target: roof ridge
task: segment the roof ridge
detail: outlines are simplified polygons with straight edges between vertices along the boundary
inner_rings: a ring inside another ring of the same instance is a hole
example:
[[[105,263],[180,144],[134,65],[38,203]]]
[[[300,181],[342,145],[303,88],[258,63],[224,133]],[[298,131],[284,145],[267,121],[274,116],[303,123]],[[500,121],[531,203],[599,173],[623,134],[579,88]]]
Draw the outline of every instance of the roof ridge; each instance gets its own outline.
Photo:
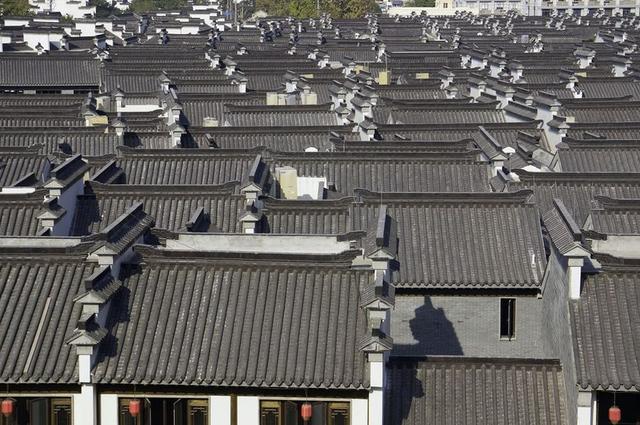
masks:
[[[460,192],[389,192],[385,193],[372,191],[364,189],[354,189],[355,195],[364,200],[378,203],[408,202],[439,203],[476,204],[480,202],[496,204],[531,205],[535,205],[529,201],[533,195],[533,191],[528,189],[511,192],[470,192],[468,193]]]
[[[134,245],[134,251],[141,255],[140,263],[154,263],[154,267],[157,267],[156,262],[172,268],[176,263],[196,263],[200,265],[208,263],[216,263],[228,267],[236,266],[243,267],[248,266],[270,268],[281,266],[288,268],[318,268],[336,270],[362,271],[362,269],[355,269],[351,267],[353,259],[361,254],[361,250],[350,250],[337,254],[320,255],[316,254],[282,254],[246,252],[181,251],[176,250],[160,249],[150,245]],[[366,269],[368,273],[374,269]],[[170,258],[170,263],[166,260]]]

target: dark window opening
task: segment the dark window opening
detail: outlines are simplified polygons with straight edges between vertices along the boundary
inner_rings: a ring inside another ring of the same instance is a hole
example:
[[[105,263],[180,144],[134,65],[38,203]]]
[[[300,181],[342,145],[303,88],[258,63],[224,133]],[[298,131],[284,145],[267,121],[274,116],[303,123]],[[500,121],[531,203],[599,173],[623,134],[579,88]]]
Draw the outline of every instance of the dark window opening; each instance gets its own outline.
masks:
[[[347,402],[325,402],[311,401],[312,409],[312,417],[308,422],[304,422],[301,415],[301,409],[304,401],[262,401],[260,407],[260,425],[350,425],[350,404]]]
[[[500,338],[510,340],[514,339],[515,335],[515,318],[516,300],[513,298],[504,298],[500,300]]]
[[[119,425],[208,425],[208,401],[204,399],[189,399],[159,398],[139,399],[141,402],[141,410],[139,416],[133,417],[129,411],[129,406],[130,398],[121,398],[119,401]]]
[[[636,392],[617,392],[614,398],[614,393],[610,392],[605,392],[597,391],[597,417],[598,415],[597,424],[605,425],[609,425],[610,423],[608,419],[608,411],[614,404],[620,408],[622,416],[621,425],[626,424],[632,424],[634,425],[640,422],[640,394]]]
[[[13,414],[9,416],[0,415],[0,425],[71,425],[71,398],[45,398],[15,397],[15,401]]]

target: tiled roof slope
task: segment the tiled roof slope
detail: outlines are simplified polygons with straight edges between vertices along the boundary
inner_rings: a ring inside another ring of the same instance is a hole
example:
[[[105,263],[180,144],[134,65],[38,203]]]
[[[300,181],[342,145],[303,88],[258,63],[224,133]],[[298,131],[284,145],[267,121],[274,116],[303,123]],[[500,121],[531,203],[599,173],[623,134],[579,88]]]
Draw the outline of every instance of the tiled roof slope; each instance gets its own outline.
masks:
[[[263,212],[268,223],[265,232],[280,234],[341,234],[349,231],[351,206],[355,199],[350,196],[335,200],[319,200],[315,201],[305,200],[284,200],[268,198],[263,200],[264,204]]]
[[[393,279],[397,287],[418,288],[446,288],[451,289],[474,288],[540,288],[546,264],[539,213],[533,204],[526,202],[532,193],[526,191],[516,194],[504,196],[497,194],[422,194],[362,193],[365,202],[352,215],[352,229],[366,229],[377,220],[377,210],[380,204],[387,205],[387,213],[398,222],[398,249],[399,269]]]
[[[588,173],[603,172],[636,173],[640,173],[640,143],[608,140],[593,140],[595,141],[570,142],[567,147],[560,145],[558,151],[562,171],[567,172],[584,172]]]
[[[423,154],[354,153],[315,153],[293,154],[273,154],[273,166],[290,166],[296,168],[299,176],[326,177],[328,182],[334,183],[337,191],[345,195],[351,195],[354,189],[361,188],[375,191],[392,192],[489,192],[490,171],[488,165],[470,160],[469,155],[441,155],[430,153]]]
[[[38,178],[41,178],[49,163],[47,157],[38,153],[36,149],[28,148],[30,149],[0,150],[0,187],[11,186],[19,180],[32,173]]]
[[[580,299],[570,303],[576,358],[577,381],[580,388],[598,390],[627,390],[640,391],[640,360],[637,355],[640,344],[640,317],[638,313],[640,306],[640,264],[636,261],[623,261],[608,257],[598,259],[604,262],[602,272],[588,277],[584,283]]]
[[[235,183],[224,186],[197,185],[195,186],[179,185],[170,186],[166,185],[106,185],[91,181],[89,188],[92,194],[80,197],[72,228],[72,235],[85,235],[101,231],[120,216],[132,205],[142,201],[144,211],[155,219],[155,227],[175,231],[185,230],[187,224],[199,208],[204,208],[204,212],[208,217],[206,228],[199,229],[199,231],[211,231],[238,232],[242,230],[238,219],[244,210],[245,202],[244,196],[235,193]]]
[[[401,425],[445,424],[468,425],[486,424],[499,425],[524,424],[551,425],[565,425],[569,423],[567,413],[566,389],[561,366],[557,362],[525,359],[512,360],[443,358],[434,357],[423,360],[392,359],[389,364],[389,388],[386,393],[385,408],[385,423]]]
[[[157,184],[170,185],[182,184],[189,185],[213,185],[222,184],[232,181],[242,181],[249,171],[254,161],[258,151],[249,150],[243,151],[203,149],[163,150],[122,149],[123,156],[116,161],[124,172],[127,184],[153,185]]]
[[[7,147],[16,147],[25,148],[33,146],[39,147],[39,152],[43,154],[65,153],[69,155],[80,154],[87,157],[108,155],[116,153],[116,146],[120,144],[115,134],[105,134],[103,130],[85,129],[78,131],[78,129],[59,129],[55,131],[50,129],[39,131],[32,131],[21,129],[16,129],[15,131],[3,130],[0,134],[0,146]],[[68,134],[72,132],[72,137]]]
[[[553,208],[553,199],[558,198],[562,200],[565,206],[575,219],[578,226],[582,226],[592,207],[596,204],[595,197],[599,195],[617,198],[640,198],[640,175],[616,173],[533,173],[517,170],[516,172],[520,178],[520,183],[509,183],[509,191],[515,191],[525,189],[530,189],[534,191],[536,202],[543,212]]]
[[[281,111],[280,109],[288,107],[276,107],[272,106],[261,110],[257,108],[253,109],[249,106],[245,107],[238,107],[242,109],[229,111],[224,114],[225,120],[228,125],[234,127],[262,127],[277,126],[281,127],[292,126],[336,126],[340,125],[340,121],[336,113],[325,108],[320,107],[308,108],[301,106],[297,109]]]
[[[355,389],[368,387],[368,372],[364,354],[356,347],[366,328],[366,320],[359,306],[361,289],[372,281],[372,272],[349,270],[349,263],[308,259],[300,263],[282,263],[273,258],[262,261],[254,258],[250,260],[199,258],[195,261],[168,257],[151,258],[147,249],[137,248],[145,254],[145,263],[138,268],[130,269],[124,278],[124,288],[113,306],[107,326],[115,337],[111,346],[104,346],[101,358],[94,373],[97,383],[157,384],[289,388],[318,388]]]
[[[590,213],[586,228],[604,235],[636,235],[640,234],[640,199],[616,199],[605,197],[596,197],[599,206],[595,208]]]
[[[98,87],[100,82],[99,67],[100,62],[87,56],[65,55],[60,55],[54,59],[49,57],[28,55],[24,57],[1,58],[0,63],[0,87]]]
[[[69,255],[57,256],[49,253],[35,254],[0,254],[0,337],[0,383],[77,383],[77,357],[73,348],[64,341],[71,336],[80,316],[80,305],[75,305],[73,301],[75,297],[84,292],[84,280],[94,271],[95,265],[83,263],[82,257]]]
[[[0,194],[0,236],[33,236],[37,235],[39,228],[39,223],[37,217],[44,211],[43,206],[43,202],[48,192],[47,190],[37,190],[29,194],[10,194],[4,193]]]

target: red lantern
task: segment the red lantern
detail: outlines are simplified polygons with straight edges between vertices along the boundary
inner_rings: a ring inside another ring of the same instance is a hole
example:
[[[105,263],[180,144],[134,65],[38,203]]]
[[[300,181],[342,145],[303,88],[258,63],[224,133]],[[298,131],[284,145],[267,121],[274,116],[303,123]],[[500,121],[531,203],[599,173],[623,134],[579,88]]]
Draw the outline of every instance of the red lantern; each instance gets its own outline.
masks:
[[[614,405],[615,406],[610,407],[609,411],[608,412],[609,421],[614,425],[618,424],[621,420],[621,412],[620,408]]]
[[[140,415],[141,405],[141,401],[137,399],[133,399],[129,401],[129,412],[132,417],[136,417]]]
[[[306,402],[302,404],[301,408],[301,412],[302,420],[306,422],[310,420],[312,416],[312,406],[310,403]]]
[[[12,415],[14,411],[15,404],[15,400],[9,398],[5,398],[7,399],[2,400],[1,407],[1,413],[6,417],[8,417]]]

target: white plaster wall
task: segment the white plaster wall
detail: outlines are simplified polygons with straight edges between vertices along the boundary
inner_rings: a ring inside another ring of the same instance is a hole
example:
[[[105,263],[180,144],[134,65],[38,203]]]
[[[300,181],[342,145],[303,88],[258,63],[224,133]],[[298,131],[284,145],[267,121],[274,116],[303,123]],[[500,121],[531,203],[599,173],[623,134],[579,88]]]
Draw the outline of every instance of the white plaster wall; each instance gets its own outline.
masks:
[[[167,239],[167,249],[185,251],[183,250],[224,251],[262,253],[308,253],[337,254],[349,249],[350,245],[349,241],[337,241],[336,236],[313,235],[307,235],[303,238],[293,235],[257,234],[180,234],[178,240]]]
[[[231,425],[231,396],[209,396],[209,425]]]
[[[15,19],[9,18],[5,18],[4,21],[5,26],[9,27],[10,26],[23,26],[28,27],[29,25],[29,19],[21,19],[19,18]]]
[[[81,31],[82,36],[94,36],[96,35],[95,28],[95,23],[91,22],[76,22],[75,24],[75,28]]]
[[[36,190],[35,189],[34,187],[3,187],[0,192],[0,193],[7,194],[27,194],[32,193]]]
[[[45,50],[50,50],[50,41],[49,34],[43,33],[30,33],[26,32],[23,34],[23,38],[27,45],[33,49],[35,49],[38,44],[41,44]]]
[[[297,183],[297,192],[298,198],[311,199],[315,200],[319,199],[319,185],[322,184],[322,188],[326,188],[326,177],[316,177],[298,176]]]
[[[351,399],[351,418],[350,425],[368,425],[368,399]]]
[[[69,235],[77,203],[77,196],[83,193],[84,184],[81,178],[61,193],[58,200],[58,204],[66,210],[66,213],[54,227],[51,232],[52,236],[64,236]]]
[[[72,398],[73,408],[72,416],[73,416],[73,424],[92,425],[97,425],[97,416],[96,393],[94,385],[86,384],[88,385],[82,385],[80,393],[74,394]]]
[[[117,112],[150,112],[162,109],[157,104],[135,105],[127,105],[125,100],[125,105],[123,106],[119,104],[117,106]]]
[[[100,394],[100,425],[118,425],[118,396],[114,394]]]
[[[260,414],[259,409],[260,404],[258,397],[250,396],[241,396],[237,398],[237,423],[244,425],[259,425]]]
[[[91,354],[78,354],[78,369],[79,381],[82,382],[89,383],[91,380]]]
[[[596,403],[596,399],[594,396],[590,405],[582,406],[578,406],[577,413],[577,425],[597,425],[597,420],[596,410],[597,408]]]
[[[198,26],[183,26],[181,30],[181,33],[184,34],[189,34],[194,35],[198,34],[199,28]]]
[[[383,393],[382,389],[375,389],[370,391],[369,395],[368,412],[368,425],[383,425]]]
[[[597,253],[607,254],[621,258],[635,259],[640,258],[640,236],[630,235],[608,235],[606,240],[592,240],[592,250]]]

